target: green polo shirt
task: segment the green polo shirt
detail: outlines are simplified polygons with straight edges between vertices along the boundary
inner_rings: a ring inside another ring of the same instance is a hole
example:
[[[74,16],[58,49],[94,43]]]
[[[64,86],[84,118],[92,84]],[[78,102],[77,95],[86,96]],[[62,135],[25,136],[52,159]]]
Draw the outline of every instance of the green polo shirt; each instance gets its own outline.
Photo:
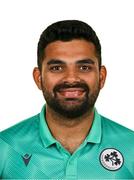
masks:
[[[134,179],[134,132],[104,117],[98,114],[98,113],[95,109],[93,123],[90,131],[83,143],[79,147],[73,154],[70,154],[52,135],[47,125],[45,118],[45,105],[42,109],[41,113],[28,119],[21,122],[16,125],[5,130],[1,132],[0,137],[0,178],[3,179]]]

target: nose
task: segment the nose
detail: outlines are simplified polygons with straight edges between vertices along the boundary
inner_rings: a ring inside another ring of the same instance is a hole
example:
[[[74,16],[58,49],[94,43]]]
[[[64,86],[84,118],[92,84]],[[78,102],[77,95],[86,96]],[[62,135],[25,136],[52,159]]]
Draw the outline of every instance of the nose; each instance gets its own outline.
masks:
[[[69,69],[69,71],[68,69],[63,79],[64,83],[68,83],[72,84],[78,82],[80,82],[80,80],[78,72],[75,72],[77,71],[73,69]]]

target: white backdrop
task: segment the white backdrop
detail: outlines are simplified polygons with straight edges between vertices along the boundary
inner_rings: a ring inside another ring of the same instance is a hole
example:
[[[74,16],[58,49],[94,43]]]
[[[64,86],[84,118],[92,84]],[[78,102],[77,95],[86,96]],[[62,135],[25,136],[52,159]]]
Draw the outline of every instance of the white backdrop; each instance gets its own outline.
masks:
[[[102,45],[102,52],[103,64],[107,67],[108,73],[106,84],[100,95],[96,105],[99,112],[103,115],[112,119],[117,122],[134,130],[134,119],[133,115],[134,99],[134,9],[133,0],[78,0],[11,0],[1,0],[0,3],[0,131],[22,120],[39,112],[44,102],[41,92],[36,87],[32,78],[32,70],[35,65],[36,67],[36,49],[38,40],[41,33],[47,25],[59,20],[70,19],[77,19],[85,21],[94,28],[98,35]]]

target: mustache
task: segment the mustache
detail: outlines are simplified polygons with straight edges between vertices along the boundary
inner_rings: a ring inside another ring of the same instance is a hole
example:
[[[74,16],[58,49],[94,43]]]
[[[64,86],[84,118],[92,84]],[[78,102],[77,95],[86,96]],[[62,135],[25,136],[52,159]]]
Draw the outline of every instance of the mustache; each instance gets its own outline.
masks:
[[[71,84],[67,83],[58,84],[54,87],[53,91],[56,92],[57,92],[63,89],[72,88],[82,88],[84,91],[89,92],[90,90],[87,84],[85,83],[81,83],[83,82],[79,83],[75,83]]]

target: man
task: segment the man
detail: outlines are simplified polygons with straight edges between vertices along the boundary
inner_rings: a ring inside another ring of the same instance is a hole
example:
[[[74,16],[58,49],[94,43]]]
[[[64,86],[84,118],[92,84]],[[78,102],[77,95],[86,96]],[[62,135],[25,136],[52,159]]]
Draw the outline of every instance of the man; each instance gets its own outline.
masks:
[[[38,67],[34,67],[33,74],[34,80],[38,87],[42,92],[46,102],[40,113],[8,129],[1,132],[0,149],[1,153],[0,162],[0,177],[3,179],[134,179],[134,132],[100,115],[95,108],[95,103],[100,91],[104,85],[106,77],[106,68],[101,63],[101,46],[98,38],[95,32],[90,26],[83,22],[75,20],[67,20],[54,23],[47,28],[41,35],[38,45]]]

